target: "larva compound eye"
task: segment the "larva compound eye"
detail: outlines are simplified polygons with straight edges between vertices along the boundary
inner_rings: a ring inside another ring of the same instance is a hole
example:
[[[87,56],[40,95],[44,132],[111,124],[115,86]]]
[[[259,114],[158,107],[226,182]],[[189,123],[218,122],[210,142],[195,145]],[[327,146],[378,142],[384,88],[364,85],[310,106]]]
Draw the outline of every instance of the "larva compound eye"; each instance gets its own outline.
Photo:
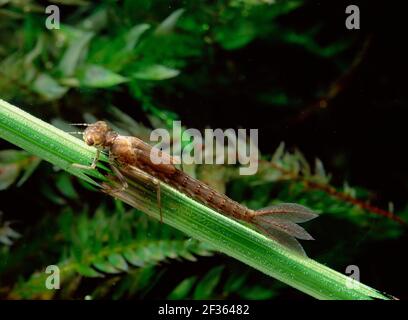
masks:
[[[84,132],[84,141],[90,146],[101,147],[105,147],[106,143],[106,138],[109,131],[111,131],[111,130],[105,121],[99,121],[89,126],[88,126]]]
[[[92,137],[87,137],[86,136],[85,141],[87,144],[87,145],[92,146],[94,145],[94,141]]]

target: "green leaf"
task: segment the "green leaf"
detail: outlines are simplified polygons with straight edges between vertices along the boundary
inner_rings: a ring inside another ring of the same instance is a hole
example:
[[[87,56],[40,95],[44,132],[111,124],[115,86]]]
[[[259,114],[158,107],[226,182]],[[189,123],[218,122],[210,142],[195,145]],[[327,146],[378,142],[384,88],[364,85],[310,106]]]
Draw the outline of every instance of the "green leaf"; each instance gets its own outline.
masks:
[[[32,159],[28,165],[25,169],[24,173],[17,183],[17,187],[21,187],[28,179],[34,172],[38,166],[41,162],[41,159],[37,157],[31,157]]]
[[[169,79],[175,77],[180,74],[179,70],[174,69],[167,67],[163,65],[155,64],[156,65],[152,65],[141,68],[139,70],[132,74],[132,78],[143,80],[151,80],[156,81]]]
[[[241,291],[241,294],[244,299],[257,300],[263,300],[270,299],[277,294],[276,293],[276,292],[270,289],[262,287],[258,285],[254,285],[256,286],[251,286],[250,288],[246,288]]]
[[[43,196],[44,196],[53,203],[59,205],[64,205],[66,204],[66,200],[55,192],[49,185],[45,183],[41,185],[40,191]]]
[[[216,40],[221,44],[224,49],[230,50],[234,50],[243,47],[253,40],[256,36],[256,29],[254,25],[250,22],[241,22],[230,26],[226,26],[216,30]]]
[[[219,266],[210,270],[203,278],[198,284],[194,292],[194,299],[208,299],[212,297],[212,294],[215,288],[219,282],[221,277],[221,274],[224,268],[224,266]]]
[[[175,287],[168,296],[167,298],[171,300],[178,300],[187,298],[188,295],[197,279],[196,275],[191,277],[187,278],[186,278]]]
[[[129,249],[130,250],[126,250],[123,255],[128,262],[137,267],[141,267],[145,265],[145,261],[134,251]]]
[[[168,254],[168,250],[165,251],[161,250],[160,251],[160,246],[163,244],[159,242],[159,243],[158,247],[154,242],[151,246],[146,246],[143,250],[143,256],[146,260],[150,260],[157,261],[164,260],[166,256],[165,253]]]
[[[108,261],[104,261],[106,260],[102,259],[103,258],[99,259],[94,262],[93,261],[93,266],[99,270],[105,272],[105,273],[114,274],[119,273],[122,271],[117,269]]]
[[[223,290],[225,293],[229,293],[236,292],[243,286],[248,277],[248,272],[244,273],[232,273],[225,283]]]
[[[156,35],[162,35],[167,34],[172,32],[177,22],[185,10],[181,8],[176,10],[172,13],[164,20],[161,23],[156,29],[155,32]]]
[[[79,64],[81,58],[94,34],[95,33],[84,31],[70,27],[64,26],[61,30],[61,32],[65,32],[66,36],[69,37],[69,45],[64,54],[58,66],[58,70],[60,71],[62,76],[67,77],[72,76],[76,69]]]
[[[0,190],[4,190],[11,186],[17,179],[22,170],[26,170],[34,163],[37,158],[33,157],[25,151],[13,150],[0,150]]]
[[[57,180],[56,181],[56,185],[59,191],[65,196],[70,199],[77,199],[79,198],[77,193],[72,183],[71,178],[70,176],[65,173],[63,173],[59,175]]]
[[[108,261],[116,268],[123,271],[128,271],[128,266],[124,258],[119,254],[115,253],[116,254],[113,254],[108,257]]]
[[[21,161],[27,158],[30,155],[26,152],[21,150],[7,149],[9,150],[0,150],[0,164],[13,164],[13,163]]]
[[[124,49],[125,51],[129,51],[133,50],[136,45],[139,41],[139,40],[143,33],[149,29],[151,25],[145,24],[139,24],[130,29],[126,35],[125,34],[125,39],[126,45]]]
[[[103,275],[92,268],[84,264],[80,263],[79,263],[75,265],[75,270],[80,274],[87,277],[102,277]]]
[[[19,167],[15,164],[7,164],[9,165],[0,166],[0,191],[6,189],[14,183],[18,177],[20,171]]]
[[[44,73],[40,73],[34,81],[33,86],[33,90],[44,97],[45,99],[50,100],[55,100],[61,98],[68,90],[68,88],[66,87],[61,86],[56,80],[49,75]]]
[[[82,86],[86,87],[97,88],[105,88],[118,85],[128,81],[128,79],[124,77],[101,66],[95,65],[88,65],[82,69],[78,78]]]
[[[86,181],[85,181],[81,179],[78,180],[79,183],[84,189],[95,192],[99,190],[96,188],[91,184]]]

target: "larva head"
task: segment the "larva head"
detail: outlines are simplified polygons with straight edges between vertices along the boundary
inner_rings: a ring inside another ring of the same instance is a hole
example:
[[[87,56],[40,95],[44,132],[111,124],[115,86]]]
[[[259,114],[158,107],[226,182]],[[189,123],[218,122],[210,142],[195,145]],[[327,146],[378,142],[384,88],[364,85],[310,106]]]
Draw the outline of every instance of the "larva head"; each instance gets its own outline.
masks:
[[[102,148],[110,146],[112,144],[114,136],[117,136],[108,125],[105,121],[99,121],[95,123],[90,125],[86,129],[83,134],[83,139],[87,145]]]

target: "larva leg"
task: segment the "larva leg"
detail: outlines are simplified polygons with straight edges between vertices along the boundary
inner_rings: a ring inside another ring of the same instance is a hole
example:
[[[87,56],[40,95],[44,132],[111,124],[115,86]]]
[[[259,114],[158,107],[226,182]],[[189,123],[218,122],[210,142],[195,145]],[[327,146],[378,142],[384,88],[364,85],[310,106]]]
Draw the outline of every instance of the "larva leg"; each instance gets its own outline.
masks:
[[[100,149],[97,148],[96,150],[96,154],[92,162],[89,166],[76,163],[73,163],[72,166],[76,168],[82,169],[91,170],[95,169],[97,164],[99,160],[100,154],[101,153]]]
[[[156,187],[157,202],[159,210],[160,216],[160,221],[162,224],[163,220],[162,212],[161,199],[161,185],[160,180],[154,177],[135,167],[128,167],[128,169],[130,169],[132,176],[133,176],[142,181],[150,184],[154,184]]]
[[[123,175],[119,170],[114,164],[115,162],[114,163],[115,160],[111,153],[109,155],[109,164],[111,169],[115,176],[119,181],[121,185],[120,187],[116,188],[107,187],[106,184],[104,187],[106,191],[113,193],[121,192],[128,188],[128,184],[125,177]]]
[[[112,164],[110,166],[115,175],[118,179],[121,184],[121,187],[116,189],[115,188],[115,192],[118,192],[123,191],[128,188],[128,184],[125,178],[122,174],[119,170],[117,170],[119,169]]]
[[[157,180],[157,201],[159,209],[160,217],[160,222],[163,223],[162,209],[161,204],[161,189],[160,185],[161,187],[160,181]]]
[[[180,161],[180,167],[181,171],[185,172],[184,171],[183,159],[182,154],[181,152]]]

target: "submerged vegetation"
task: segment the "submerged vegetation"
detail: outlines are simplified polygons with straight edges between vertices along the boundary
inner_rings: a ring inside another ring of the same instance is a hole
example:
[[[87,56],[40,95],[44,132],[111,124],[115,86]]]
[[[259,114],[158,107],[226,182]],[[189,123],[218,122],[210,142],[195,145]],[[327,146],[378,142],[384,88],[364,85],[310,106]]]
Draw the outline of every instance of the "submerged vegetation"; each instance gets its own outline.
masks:
[[[360,68],[374,40],[370,32],[345,33],[335,27],[330,15],[337,17],[333,8],[326,18],[316,13],[313,2],[298,0],[276,1],[249,0],[194,1],[62,1],[58,2],[61,15],[60,29],[48,30],[45,25],[47,1],[8,1],[0,4],[0,97],[67,132],[75,130],[68,123],[91,122],[105,118],[119,133],[137,136],[147,142],[153,128],[172,128],[173,120],[181,120],[184,128],[259,128],[261,158],[257,174],[241,176],[237,167],[225,165],[191,165],[185,168],[187,172],[252,209],[258,209],[282,202],[295,202],[314,209],[321,216],[306,226],[317,240],[305,245],[308,256],[344,274],[348,266],[359,266],[362,282],[399,297],[405,293],[396,280],[402,274],[389,274],[398,259],[388,254],[387,262],[374,265],[391,246],[395,250],[403,248],[408,212],[405,202],[398,198],[395,206],[372,185],[348,170],[353,149],[347,145],[333,146],[323,140],[317,143],[314,134],[302,134],[322,122],[322,128],[330,124],[330,109],[341,108],[343,92],[347,91],[352,77]],[[84,179],[78,179],[61,169],[70,161],[69,155],[54,167],[4,141],[0,141],[0,273],[0,297],[11,299],[65,299],[220,298],[275,299],[307,296],[244,264],[220,253],[207,243],[196,240],[125,205],[121,201],[102,195],[88,179],[77,172],[70,172]],[[48,265],[59,265],[63,282],[61,290],[49,290],[43,286]],[[83,148],[83,157],[89,157],[92,149]],[[32,141],[40,147],[48,144],[43,141]],[[387,277],[397,283],[389,287]],[[343,17],[334,21],[344,26]]]

